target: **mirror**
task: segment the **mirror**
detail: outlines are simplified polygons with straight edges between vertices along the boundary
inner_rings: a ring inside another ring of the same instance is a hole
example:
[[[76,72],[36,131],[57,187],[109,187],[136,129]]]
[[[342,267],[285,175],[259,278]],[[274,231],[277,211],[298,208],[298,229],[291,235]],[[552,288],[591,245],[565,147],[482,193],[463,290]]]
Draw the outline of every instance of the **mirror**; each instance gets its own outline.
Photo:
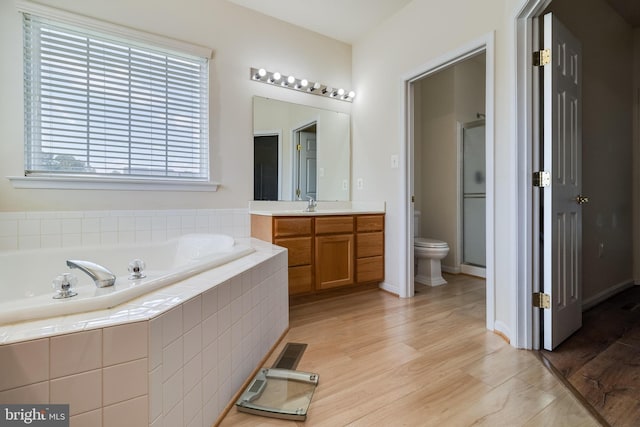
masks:
[[[327,110],[261,97],[254,97],[253,129],[254,133],[254,200],[305,200],[312,196],[315,200],[334,201],[348,201],[350,197],[349,185],[350,179],[350,118],[348,114]]]

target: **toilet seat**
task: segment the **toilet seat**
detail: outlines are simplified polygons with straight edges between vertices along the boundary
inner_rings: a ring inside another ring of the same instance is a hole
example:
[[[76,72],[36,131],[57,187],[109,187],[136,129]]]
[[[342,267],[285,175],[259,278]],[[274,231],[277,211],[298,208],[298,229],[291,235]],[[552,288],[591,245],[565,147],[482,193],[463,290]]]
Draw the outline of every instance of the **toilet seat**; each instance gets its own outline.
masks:
[[[431,248],[448,248],[448,244],[445,242],[435,239],[430,238],[426,238],[416,237],[418,238],[414,238],[414,246],[420,247]]]

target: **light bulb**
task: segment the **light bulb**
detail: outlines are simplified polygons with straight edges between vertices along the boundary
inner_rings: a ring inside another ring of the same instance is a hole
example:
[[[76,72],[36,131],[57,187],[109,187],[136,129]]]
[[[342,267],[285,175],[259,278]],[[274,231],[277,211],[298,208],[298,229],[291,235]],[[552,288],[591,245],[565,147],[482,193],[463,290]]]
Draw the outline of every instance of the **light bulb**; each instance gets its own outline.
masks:
[[[308,85],[308,81],[306,79],[302,79],[300,82],[300,87],[307,87]]]
[[[295,81],[295,77],[290,75],[290,76],[287,77],[287,85],[293,84]]]
[[[345,92],[345,90],[341,88],[339,89],[338,89],[337,93],[339,96],[343,96]]]
[[[354,98],[356,94],[355,93],[354,91],[350,91],[348,94],[348,98]]]
[[[272,78],[270,80],[272,83],[275,82],[279,81],[281,78],[281,74],[279,72],[275,72],[272,74]]]

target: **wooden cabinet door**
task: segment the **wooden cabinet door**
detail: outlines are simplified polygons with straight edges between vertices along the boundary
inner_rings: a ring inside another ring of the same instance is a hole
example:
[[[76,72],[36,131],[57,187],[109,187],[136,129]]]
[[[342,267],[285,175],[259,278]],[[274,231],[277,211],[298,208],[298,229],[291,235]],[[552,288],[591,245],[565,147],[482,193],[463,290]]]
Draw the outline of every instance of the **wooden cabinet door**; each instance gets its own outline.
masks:
[[[354,284],[354,234],[345,234],[343,235],[316,236],[315,271],[315,286],[316,290],[332,288],[342,286]]]

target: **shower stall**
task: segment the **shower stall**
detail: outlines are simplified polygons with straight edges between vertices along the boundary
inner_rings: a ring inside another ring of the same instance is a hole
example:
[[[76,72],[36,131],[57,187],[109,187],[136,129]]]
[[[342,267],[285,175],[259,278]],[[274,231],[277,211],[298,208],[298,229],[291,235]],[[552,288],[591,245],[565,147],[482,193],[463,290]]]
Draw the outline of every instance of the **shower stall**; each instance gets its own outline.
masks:
[[[486,262],[486,196],[485,143],[485,120],[481,119],[472,122],[464,123],[461,130],[461,163],[462,169],[461,208],[462,212],[461,219],[461,272],[484,277]],[[482,113],[477,115],[482,118]]]

